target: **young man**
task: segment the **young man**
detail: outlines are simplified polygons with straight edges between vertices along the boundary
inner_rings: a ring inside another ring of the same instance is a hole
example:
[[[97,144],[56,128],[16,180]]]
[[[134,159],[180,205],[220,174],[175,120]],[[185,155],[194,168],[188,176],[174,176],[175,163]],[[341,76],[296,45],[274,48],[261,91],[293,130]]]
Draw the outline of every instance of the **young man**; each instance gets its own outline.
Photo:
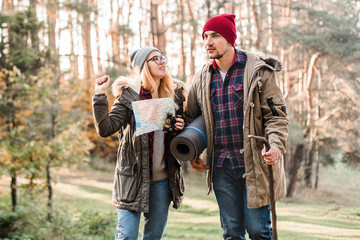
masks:
[[[200,71],[195,74],[190,89],[185,114],[185,120],[187,125],[199,115],[203,114],[206,125],[206,133],[208,141],[205,159],[193,159],[191,163],[193,167],[201,171],[207,170],[207,180],[209,191],[213,187],[219,207],[224,239],[245,239],[246,230],[251,239],[272,239],[272,232],[269,205],[270,201],[269,190],[268,165],[272,165],[274,176],[274,190],[275,200],[279,200],[286,195],[284,164],[282,156],[285,152],[288,133],[288,122],[284,98],[277,84],[275,72],[281,70],[281,64],[273,59],[264,59],[252,53],[242,50],[238,50],[234,47],[236,38],[235,15],[222,14],[208,20],[203,29],[204,46],[210,59]],[[266,153],[261,142],[248,138],[249,134],[259,136],[268,136],[271,147]]]

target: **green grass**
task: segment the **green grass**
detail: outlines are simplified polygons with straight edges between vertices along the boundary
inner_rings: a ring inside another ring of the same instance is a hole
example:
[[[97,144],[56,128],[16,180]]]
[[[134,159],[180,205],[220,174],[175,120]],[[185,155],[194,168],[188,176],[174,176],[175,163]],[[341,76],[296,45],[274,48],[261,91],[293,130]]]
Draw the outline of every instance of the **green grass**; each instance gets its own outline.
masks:
[[[84,190],[88,192],[102,194],[111,194],[112,191],[109,189],[105,189],[98,187],[91,186],[87,185],[78,185],[80,189]]]
[[[346,169],[333,170],[331,169],[327,172],[323,170],[319,191],[298,191],[303,194],[291,199],[285,199],[277,202],[277,222],[279,239],[290,240],[343,240],[360,239],[360,208],[353,196],[357,197],[360,187],[350,179],[341,180],[341,176],[353,176],[357,178],[359,173]],[[178,209],[170,208],[167,226],[163,240],[217,240],[222,239],[222,230],[220,226],[219,214],[214,192],[207,196],[207,189],[204,175],[196,172],[192,171],[185,176],[186,191],[182,206]],[[54,207],[60,206],[65,207],[76,217],[79,212],[90,211],[96,211],[108,214],[110,218],[110,229],[116,231],[117,211],[111,204],[112,172],[105,172],[82,169],[78,172],[74,171],[62,173],[57,172],[58,182],[55,186]],[[0,206],[7,202],[11,202],[8,194],[0,202]],[[349,199],[345,205],[342,199]],[[141,220],[140,233],[143,225]],[[344,181],[346,185],[340,187]]]
[[[334,204],[313,204],[306,202],[301,204],[294,202],[290,199],[287,199],[277,202],[278,228],[279,239],[294,240],[311,239],[360,239],[360,207],[343,206]],[[193,171],[185,175],[186,192],[182,206],[178,209],[169,208],[170,210],[167,227],[163,239],[203,240],[222,239],[222,231],[220,224],[218,209],[214,194],[207,195],[207,190],[205,182],[205,175]],[[102,200],[86,199],[75,195],[66,195],[66,193],[59,194],[59,204],[64,200],[69,206],[73,205],[76,208],[84,210],[90,207],[101,211],[105,209],[111,209],[111,189],[103,189],[99,187],[86,185],[86,182],[72,185],[70,181],[66,180],[67,184],[90,194],[105,195]],[[116,209],[113,210],[114,217],[116,220]],[[109,202],[103,200],[108,197]],[[114,221],[114,229],[116,222]]]
[[[111,205],[111,201],[110,199],[108,204],[104,203],[104,201],[91,199],[81,198],[78,197],[73,195],[69,195],[64,193],[62,194],[57,194],[57,195],[54,200],[54,206],[61,205],[65,205],[69,209],[73,210],[74,211],[85,211],[91,209],[91,210],[106,211],[113,212],[114,214],[116,213],[116,209]],[[103,197],[106,198],[106,196]]]

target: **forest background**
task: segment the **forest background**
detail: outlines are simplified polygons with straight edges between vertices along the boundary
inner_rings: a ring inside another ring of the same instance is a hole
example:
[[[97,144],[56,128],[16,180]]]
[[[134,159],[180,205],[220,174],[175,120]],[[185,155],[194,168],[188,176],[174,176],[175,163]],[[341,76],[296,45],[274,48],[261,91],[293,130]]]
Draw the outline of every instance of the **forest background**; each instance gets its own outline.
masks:
[[[339,178],[332,177],[341,184],[353,184],[359,175],[360,159],[359,139],[360,97],[360,0],[354,0],[277,0],[233,0],[227,1],[193,0],[62,0],[1,0],[0,5],[0,169],[0,238],[20,239],[25,236],[36,239],[46,239],[46,233],[52,239],[63,239],[66,232],[59,230],[59,222],[68,219],[67,224],[80,226],[79,216],[66,211],[63,202],[56,203],[56,192],[54,188],[59,180],[59,169],[69,169],[75,172],[85,166],[109,172],[108,165],[114,166],[118,142],[117,135],[104,139],[97,137],[92,121],[91,102],[95,77],[108,73],[112,80],[132,73],[129,62],[129,52],[145,45],[153,45],[160,49],[169,59],[168,67],[172,77],[189,82],[196,71],[200,69],[207,59],[201,36],[202,26],[210,17],[224,13],[236,14],[237,41],[236,47],[277,57],[283,63],[284,69],[278,76],[278,83],[286,99],[288,112],[291,123],[285,163],[287,178],[288,202],[300,195],[302,200],[315,195],[323,179],[327,179],[341,171]],[[348,192],[340,197],[342,201],[335,201],[334,189],[327,197],[328,203],[335,202],[342,206],[354,204],[360,195],[349,188]],[[107,223],[100,210],[92,215],[96,223],[83,223],[84,232],[89,236],[89,225],[94,224],[95,228],[112,229],[113,222]],[[44,214],[35,220],[30,217],[30,203]],[[24,222],[38,221],[34,230],[26,229]],[[185,164],[184,169],[190,180],[195,173]],[[360,211],[358,207],[350,216],[357,216],[356,221],[360,221]],[[201,239],[191,236],[187,239]]]

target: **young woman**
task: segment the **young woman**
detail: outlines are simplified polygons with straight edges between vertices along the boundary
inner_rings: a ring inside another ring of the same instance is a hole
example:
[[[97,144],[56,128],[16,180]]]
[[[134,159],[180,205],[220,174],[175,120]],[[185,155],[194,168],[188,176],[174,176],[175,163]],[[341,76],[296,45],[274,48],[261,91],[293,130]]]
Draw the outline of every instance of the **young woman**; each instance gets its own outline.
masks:
[[[170,202],[173,201],[173,208],[179,208],[183,197],[184,187],[181,165],[172,155],[170,151],[170,141],[174,137],[174,133],[165,133],[161,130],[136,136],[136,125],[131,102],[154,98],[165,98],[172,97],[175,103],[176,113],[182,115],[184,96],[184,84],[180,81],[173,81],[170,77],[166,66],[167,60],[156,47],[147,46],[132,53],[130,57],[132,66],[137,74],[137,78],[132,79],[123,77],[115,81],[112,85],[113,94],[116,98],[109,113],[107,98],[105,94],[110,82],[109,76],[103,76],[96,79],[95,88],[95,95],[93,99],[93,113],[96,130],[101,137],[106,137],[118,132],[120,144],[118,150],[114,179],[113,196],[113,205],[118,208],[118,219],[116,239],[137,239],[140,217],[143,211],[145,220],[142,239],[154,240],[161,239],[165,229]],[[184,127],[184,122],[182,118],[176,118],[175,129],[181,131]]]

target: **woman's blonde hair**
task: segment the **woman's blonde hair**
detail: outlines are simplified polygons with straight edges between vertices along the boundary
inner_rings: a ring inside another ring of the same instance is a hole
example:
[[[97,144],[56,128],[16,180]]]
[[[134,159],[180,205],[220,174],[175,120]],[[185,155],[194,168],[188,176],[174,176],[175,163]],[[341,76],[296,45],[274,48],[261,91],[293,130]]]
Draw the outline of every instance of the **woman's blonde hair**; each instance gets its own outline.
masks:
[[[174,97],[174,84],[170,76],[167,71],[167,75],[163,78],[161,79],[160,84],[158,89],[157,90],[155,82],[150,72],[149,67],[147,61],[145,61],[144,65],[140,74],[141,79],[141,83],[144,88],[151,92],[153,98],[161,98]]]

